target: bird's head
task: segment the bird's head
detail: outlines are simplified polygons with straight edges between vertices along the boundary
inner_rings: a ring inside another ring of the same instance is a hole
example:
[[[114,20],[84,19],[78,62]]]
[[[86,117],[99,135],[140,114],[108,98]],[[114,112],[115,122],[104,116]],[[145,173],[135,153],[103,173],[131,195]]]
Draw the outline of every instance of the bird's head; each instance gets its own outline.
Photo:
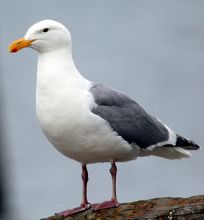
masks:
[[[24,37],[17,40],[11,43],[9,47],[9,51],[13,53],[27,47],[30,47],[41,53],[45,52],[49,52],[61,48],[66,48],[66,47],[71,49],[71,37],[70,33],[66,27],[60,23],[56,21],[52,20],[43,20],[31,26],[27,31]]]

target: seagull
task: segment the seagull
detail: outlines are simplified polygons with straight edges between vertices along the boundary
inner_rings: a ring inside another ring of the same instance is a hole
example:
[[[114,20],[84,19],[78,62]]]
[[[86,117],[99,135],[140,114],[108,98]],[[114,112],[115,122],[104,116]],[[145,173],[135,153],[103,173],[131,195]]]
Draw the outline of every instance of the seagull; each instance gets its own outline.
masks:
[[[81,164],[82,170],[82,181],[83,185],[82,202],[79,207],[66,210],[57,214],[65,217],[75,213],[84,211],[92,207],[96,210],[115,207],[119,207],[116,191],[116,181],[117,169],[116,162],[123,162],[133,160],[139,157],[152,156],[156,156],[168,159],[174,159],[187,158],[191,156],[189,150],[196,150],[200,148],[196,143],[176,133],[157,118],[152,116],[143,109],[136,101],[124,94],[101,84],[90,81],[86,79],[80,74],[75,65],[72,56],[72,46],[71,35],[68,29],[62,24],[53,20],[43,20],[31,26],[23,37],[11,43],[8,50],[13,53],[27,47],[34,49],[38,54],[36,98],[36,110],[40,125],[46,137],[56,149],[69,158],[77,161]],[[108,162],[111,164],[110,172],[112,179],[112,196],[110,200],[97,204],[92,205],[88,200],[87,195],[88,172],[87,168],[87,164],[97,163]]]

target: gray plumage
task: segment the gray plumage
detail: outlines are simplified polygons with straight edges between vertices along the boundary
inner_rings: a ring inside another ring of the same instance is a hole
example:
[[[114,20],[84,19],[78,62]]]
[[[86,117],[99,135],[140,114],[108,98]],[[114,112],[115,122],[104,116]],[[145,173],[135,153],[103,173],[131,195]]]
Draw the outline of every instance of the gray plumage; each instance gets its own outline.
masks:
[[[109,88],[101,84],[93,84],[90,90],[94,98],[97,105],[91,111],[104,119],[105,119],[114,131],[130,144],[134,143],[140,147],[144,149],[152,145],[156,145],[169,139],[169,132],[165,126],[157,119],[149,114],[137,103],[129,97],[119,92]],[[177,141],[171,145],[164,145],[164,147],[181,147],[190,150],[195,150],[199,148],[197,144],[177,134]]]
[[[114,131],[115,131],[121,136],[129,143],[134,143],[143,148],[168,140],[169,135],[168,131],[164,125],[155,118],[150,115],[137,103],[134,100],[123,94],[99,84],[94,84],[90,91],[93,95],[97,106],[92,109],[92,112],[98,115],[107,121]]]

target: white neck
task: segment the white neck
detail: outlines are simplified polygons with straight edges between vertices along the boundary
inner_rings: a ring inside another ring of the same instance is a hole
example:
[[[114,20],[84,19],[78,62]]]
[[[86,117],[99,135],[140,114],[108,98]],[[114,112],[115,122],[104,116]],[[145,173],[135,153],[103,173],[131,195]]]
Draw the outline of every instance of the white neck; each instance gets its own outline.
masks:
[[[38,58],[38,80],[45,79],[45,77],[48,81],[49,79],[54,80],[69,80],[71,84],[71,82],[79,82],[85,80],[80,74],[77,69],[75,65],[73,60],[71,51],[67,48],[63,48],[63,49],[56,50],[45,53],[39,53]]]
[[[76,97],[81,96],[85,90],[87,91],[91,84],[91,82],[82,77],[75,66],[73,61],[71,52],[66,48],[57,50],[47,53],[40,53],[38,57],[37,83],[36,94],[36,100],[38,104],[50,102],[51,104],[55,99],[55,103],[61,101],[63,104],[69,97],[73,97],[73,94],[77,94]]]

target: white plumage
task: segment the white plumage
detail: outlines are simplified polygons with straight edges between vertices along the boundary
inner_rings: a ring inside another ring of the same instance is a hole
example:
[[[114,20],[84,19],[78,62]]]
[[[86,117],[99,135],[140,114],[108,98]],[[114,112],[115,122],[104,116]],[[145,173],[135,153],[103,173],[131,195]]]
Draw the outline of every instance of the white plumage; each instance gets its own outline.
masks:
[[[83,194],[82,204],[79,208],[63,212],[64,216],[89,208],[86,192],[86,187],[88,179],[88,173],[86,169],[86,164],[100,162],[111,162],[112,166],[110,171],[113,179],[113,194],[112,199],[101,204],[97,207],[98,209],[112,207],[118,205],[116,194],[116,170],[115,162],[132,160],[139,156],[147,156],[151,155],[163,157],[169,159],[178,159],[184,157],[189,157],[190,153],[184,149],[194,150],[200,148],[195,143],[177,134],[159,120],[150,115],[132,99],[121,93],[101,85],[92,83],[83,77],[76,68],[72,58],[72,47],[71,36],[68,30],[61,24],[55,21],[49,20],[45,20],[31,26],[23,38],[14,42],[10,47],[10,52],[16,52],[21,49],[28,46],[34,49],[38,52],[37,84],[36,93],[36,109],[40,124],[44,133],[51,143],[62,153],[68,157],[78,161],[82,164]]]
[[[38,58],[37,83],[36,104],[37,114],[42,128],[45,134],[50,141],[59,151],[65,155],[82,163],[105,162],[111,162],[115,158],[120,161],[132,159],[134,151],[126,141],[125,141],[112,130],[103,119],[92,113],[90,110],[94,103],[93,97],[89,90],[91,87],[91,83],[79,74],[75,66],[69,53],[68,54],[66,48],[61,48],[60,51],[55,51],[48,54],[40,54]]]

